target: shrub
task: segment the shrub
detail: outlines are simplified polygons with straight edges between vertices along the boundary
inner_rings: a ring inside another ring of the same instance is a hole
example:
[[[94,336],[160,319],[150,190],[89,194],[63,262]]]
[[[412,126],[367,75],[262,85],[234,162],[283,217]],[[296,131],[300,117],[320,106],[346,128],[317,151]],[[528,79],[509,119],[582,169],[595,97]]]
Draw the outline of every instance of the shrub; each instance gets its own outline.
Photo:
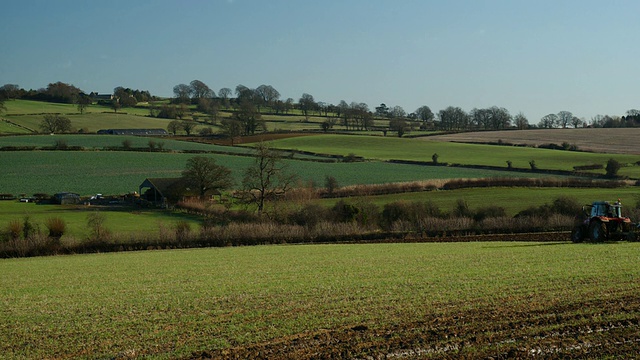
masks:
[[[33,235],[39,232],[37,226],[32,223],[30,218],[29,216],[25,216],[23,220],[23,224],[22,228],[24,240],[29,238]]]
[[[49,218],[45,221],[45,225],[49,232],[49,237],[56,239],[58,239],[65,233],[66,229],[66,224],[63,219],[56,217],[52,217],[54,218]]]
[[[191,228],[190,223],[184,220],[181,220],[176,223],[174,228],[175,232],[176,239],[178,242],[182,242],[187,241],[191,232]]]
[[[452,217],[466,217],[471,218],[473,215],[466,201],[462,199],[458,199],[454,208],[452,212]]]
[[[438,164],[438,160],[439,156],[437,153],[434,153],[432,156],[432,161],[434,164]]]
[[[19,239],[21,235],[22,235],[24,230],[23,223],[18,220],[14,219],[15,220],[10,220],[7,225],[7,232],[11,240],[15,240]]]
[[[607,162],[605,170],[606,170],[606,176],[610,178],[614,178],[617,177],[618,172],[621,167],[621,164],[616,160],[612,158],[607,161]]]
[[[322,221],[327,221],[329,217],[329,211],[326,207],[316,204],[309,204],[296,211],[291,212],[288,217],[290,223],[297,225],[313,227],[318,223]]]
[[[348,203],[343,200],[340,200],[332,207],[331,212],[334,221],[339,222],[351,222],[355,221],[357,214],[361,211],[356,207]]]
[[[102,242],[109,238],[111,234],[109,230],[104,225],[106,218],[104,214],[98,212],[94,212],[87,215],[87,225],[91,232],[90,236],[90,240],[98,242]]]
[[[59,139],[55,141],[54,148],[58,150],[64,150],[68,149],[68,145],[67,141],[62,139]]]
[[[552,205],[552,209],[553,213],[573,216],[580,215],[582,207],[580,203],[574,198],[566,196],[561,196],[553,200]]]
[[[325,179],[325,188],[327,192],[327,194],[331,196],[338,187],[338,182],[336,178],[332,176],[326,176]]]
[[[536,170],[538,169],[536,164],[535,160],[531,160],[529,163],[531,170]]]
[[[128,139],[126,139],[122,141],[122,148],[127,150],[132,148],[132,141]]]
[[[486,206],[488,207],[483,207],[476,209],[474,216],[473,214],[473,218],[476,222],[480,222],[486,219],[491,218],[498,218],[506,216],[506,212],[503,207],[495,206]]]

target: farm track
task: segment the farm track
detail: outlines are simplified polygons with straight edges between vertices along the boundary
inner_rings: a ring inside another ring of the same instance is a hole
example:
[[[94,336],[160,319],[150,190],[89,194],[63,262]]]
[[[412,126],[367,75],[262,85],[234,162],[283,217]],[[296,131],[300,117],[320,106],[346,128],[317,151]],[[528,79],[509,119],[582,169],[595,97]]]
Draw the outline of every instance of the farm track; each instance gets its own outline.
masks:
[[[623,294],[595,294],[586,299],[538,302],[533,299],[514,303],[496,301],[495,305],[477,306],[470,310],[456,310],[466,308],[463,304],[445,310],[440,314],[436,314],[385,327],[370,328],[365,325],[355,325],[349,328],[326,330],[278,339],[263,344],[253,344],[194,354],[190,359],[414,359],[493,359],[516,358],[632,358],[637,355],[640,344],[640,300],[632,289]]]

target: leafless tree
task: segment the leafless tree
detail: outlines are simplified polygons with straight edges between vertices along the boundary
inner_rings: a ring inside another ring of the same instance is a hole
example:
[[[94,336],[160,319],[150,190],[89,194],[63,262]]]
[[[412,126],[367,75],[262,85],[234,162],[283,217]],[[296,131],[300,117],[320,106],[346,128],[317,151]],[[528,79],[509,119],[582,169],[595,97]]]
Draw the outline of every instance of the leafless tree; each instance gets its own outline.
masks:
[[[254,163],[246,169],[242,183],[242,189],[241,194],[243,199],[249,203],[256,205],[259,213],[263,212],[266,200],[276,198],[282,196],[288,192],[294,184],[297,178],[295,175],[289,172],[286,165],[279,156],[277,152],[271,149],[264,143],[260,143],[256,146]]]

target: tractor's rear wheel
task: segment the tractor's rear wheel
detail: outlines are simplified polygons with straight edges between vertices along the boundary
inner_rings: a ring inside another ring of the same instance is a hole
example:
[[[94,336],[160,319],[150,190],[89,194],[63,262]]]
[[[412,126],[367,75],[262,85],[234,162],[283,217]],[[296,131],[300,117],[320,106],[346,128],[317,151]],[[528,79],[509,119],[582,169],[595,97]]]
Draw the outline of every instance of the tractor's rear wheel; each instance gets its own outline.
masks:
[[[573,230],[571,234],[571,241],[575,243],[582,243],[585,237],[585,228],[581,225],[577,225]]]
[[[607,236],[607,231],[606,224],[603,223],[599,221],[595,221],[593,222],[592,222],[589,228],[589,233],[590,239],[594,242],[603,242],[606,240]]]

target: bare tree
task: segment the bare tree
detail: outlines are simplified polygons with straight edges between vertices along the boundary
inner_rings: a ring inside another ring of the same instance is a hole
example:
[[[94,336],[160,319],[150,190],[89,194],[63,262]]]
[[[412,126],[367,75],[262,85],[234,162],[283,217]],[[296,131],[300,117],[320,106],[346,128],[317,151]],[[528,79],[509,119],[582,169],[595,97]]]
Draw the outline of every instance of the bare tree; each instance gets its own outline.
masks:
[[[20,89],[19,85],[15,84],[6,84],[1,87],[0,88],[0,98],[11,99],[15,99],[19,97],[20,93]]]
[[[567,111],[560,111],[557,115],[557,122],[558,126],[563,128],[567,128],[568,124],[570,124],[573,118],[573,114],[571,112]]]
[[[230,169],[224,166],[216,164],[215,159],[201,156],[197,156],[187,160],[186,169],[181,173],[186,182],[197,188],[201,198],[205,196],[208,191],[217,191],[229,188],[233,183]]]
[[[262,121],[261,115],[257,110],[253,103],[247,100],[242,100],[239,105],[237,110],[234,115],[235,119],[241,122],[243,126],[243,133],[246,135],[253,135],[258,128],[260,127],[264,128],[264,121]]]
[[[434,120],[435,116],[431,110],[428,106],[424,105],[424,106],[419,107],[415,112],[419,120],[420,120],[425,123],[429,122]]]
[[[520,130],[523,130],[528,128],[529,124],[528,120],[525,115],[521,112],[519,112],[514,118],[514,123],[516,127]]]
[[[228,88],[224,87],[226,88],[221,88],[218,93],[219,97],[222,99],[224,107],[228,108],[230,106],[229,101],[230,98],[232,94],[232,90]]]
[[[92,101],[90,97],[84,94],[81,94],[77,97],[76,101],[78,112],[79,110],[81,114],[83,114],[87,107],[92,104]]]
[[[40,126],[43,132],[50,133],[62,133],[71,131],[71,121],[66,117],[61,116],[57,114],[48,114],[44,116]]]
[[[255,204],[259,213],[263,212],[266,200],[276,198],[282,196],[291,189],[297,178],[294,174],[288,172],[287,166],[278,155],[278,153],[269,148],[265,143],[260,143],[256,146],[254,163],[246,169],[242,183],[242,189],[241,194],[244,200],[251,204]]]
[[[571,120],[571,124],[575,127],[573,128],[577,128],[583,125],[584,123],[585,122],[581,119],[575,116],[573,116]]]
[[[173,135],[177,135],[175,134],[182,129],[182,125],[180,121],[176,120],[171,120],[167,126],[167,131],[173,134]]]
[[[307,121],[309,120],[309,113],[315,109],[317,105],[312,95],[305,93],[304,92],[299,100],[298,105],[304,116]]]
[[[183,120],[181,123],[182,130],[183,129],[186,133],[187,135],[191,135],[192,131],[194,130],[197,125],[197,124],[195,121],[191,120]]]
[[[240,120],[232,119],[223,119],[221,122],[222,133],[226,136],[231,139],[231,146],[234,146],[234,142],[236,137],[242,136],[243,129],[243,125]]]
[[[189,103],[190,101],[190,97],[192,89],[191,86],[184,84],[179,84],[175,86],[174,85],[173,91],[177,102],[182,103]]]
[[[538,125],[539,127],[544,128],[551,128],[555,127],[558,123],[558,115],[554,114],[549,114],[542,117]]]
[[[193,80],[190,84],[190,93],[194,99],[199,99],[216,97],[214,91],[209,88],[205,83],[199,80]]]

